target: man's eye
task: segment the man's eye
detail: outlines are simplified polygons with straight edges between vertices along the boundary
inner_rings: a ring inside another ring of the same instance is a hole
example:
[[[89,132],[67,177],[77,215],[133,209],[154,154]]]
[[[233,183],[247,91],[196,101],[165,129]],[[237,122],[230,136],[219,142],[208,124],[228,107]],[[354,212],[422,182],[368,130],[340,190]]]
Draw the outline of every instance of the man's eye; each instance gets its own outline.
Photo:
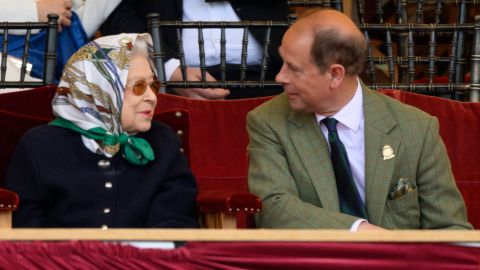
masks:
[[[299,69],[290,65],[290,70],[294,72],[298,72],[299,70]]]

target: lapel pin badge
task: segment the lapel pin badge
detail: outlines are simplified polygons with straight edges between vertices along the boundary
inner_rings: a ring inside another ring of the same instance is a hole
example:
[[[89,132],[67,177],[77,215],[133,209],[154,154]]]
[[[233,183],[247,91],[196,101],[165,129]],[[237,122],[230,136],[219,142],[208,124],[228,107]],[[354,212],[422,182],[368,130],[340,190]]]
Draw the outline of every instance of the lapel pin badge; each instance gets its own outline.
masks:
[[[383,160],[387,160],[391,159],[395,157],[392,147],[389,145],[385,145],[382,150],[383,158]]]

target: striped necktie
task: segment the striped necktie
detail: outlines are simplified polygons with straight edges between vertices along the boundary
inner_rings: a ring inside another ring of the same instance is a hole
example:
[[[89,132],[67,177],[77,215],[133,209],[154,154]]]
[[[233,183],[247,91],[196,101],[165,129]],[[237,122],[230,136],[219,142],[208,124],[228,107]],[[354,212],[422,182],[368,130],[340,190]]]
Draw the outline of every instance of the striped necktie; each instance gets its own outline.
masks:
[[[361,198],[354,182],[346,150],[338,135],[337,126],[338,121],[336,119],[328,117],[321,121],[327,127],[328,133],[328,140],[330,145],[332,165],[333,167],[336,180],[337,188],[341,212],[347,214],[367,219],[367,215],[364,204]]]

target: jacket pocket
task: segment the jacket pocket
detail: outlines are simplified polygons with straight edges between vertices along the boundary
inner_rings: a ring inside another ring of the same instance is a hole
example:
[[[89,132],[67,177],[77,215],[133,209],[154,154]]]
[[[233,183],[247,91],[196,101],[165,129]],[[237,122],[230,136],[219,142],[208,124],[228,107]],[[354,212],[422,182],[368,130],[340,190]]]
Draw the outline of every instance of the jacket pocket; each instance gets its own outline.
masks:
[[[420,227],[420,208],[418,198],[418,192],[419,191],[415,190],[393,200],[387,200],[387,212],[386,218],[389,220],[387,221],[393,228],[400,229],[416,229]]]

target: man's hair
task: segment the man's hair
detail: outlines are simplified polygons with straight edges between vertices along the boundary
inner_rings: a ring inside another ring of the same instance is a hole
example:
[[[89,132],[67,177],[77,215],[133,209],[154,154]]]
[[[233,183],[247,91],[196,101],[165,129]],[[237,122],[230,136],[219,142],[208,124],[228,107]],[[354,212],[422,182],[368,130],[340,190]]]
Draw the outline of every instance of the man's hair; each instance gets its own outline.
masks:
[[[332,27],[327,26],[314,29],[313,43],[311,49],[311,54],[314,62],[321,72],[325,72],[332,64],[339,64],[343,66],[347,75],[359,75],[363,70],[366,57],[367,45],[365,39],[361,36],[362,38],[343,33]]]

